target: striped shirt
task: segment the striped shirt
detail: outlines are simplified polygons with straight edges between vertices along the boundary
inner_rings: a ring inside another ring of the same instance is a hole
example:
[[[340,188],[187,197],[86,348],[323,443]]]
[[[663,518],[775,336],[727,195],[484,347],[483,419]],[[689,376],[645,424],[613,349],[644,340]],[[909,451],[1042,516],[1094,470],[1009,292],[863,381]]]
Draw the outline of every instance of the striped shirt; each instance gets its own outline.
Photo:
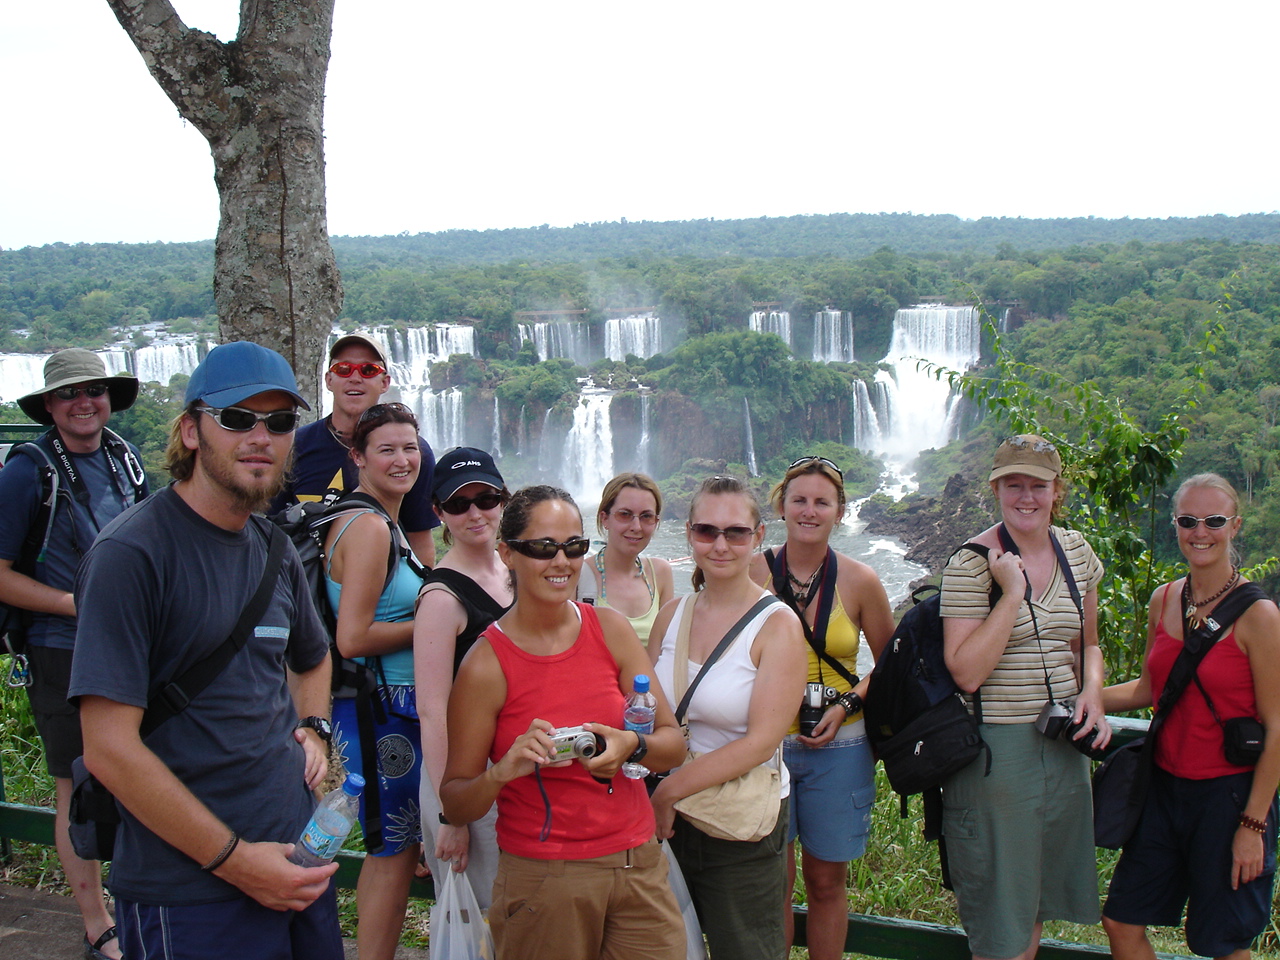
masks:
[[[1048,698],[1045,681],[1047,669],[1055,700],[1072,698],[1080,691],[1075,671],[1076,656],[1071,647],[1080,637],[1080,617],[1059,567],[1055,562],[1051,581],[1041,597],[1022,602],[1004,653],[980,689],[985,723],[1033,723]],[[986,558],[963,548],[952,557],[944,570],[941,600],[941,616],[984,621],[990,612],[989,592],[993,582]],[[1053,527],[1052,531],[1061,543],[1082,598],[1100,582],[1103,572],[1102,564],[1081,533]],[[965,696],[972,707],[972,697]]]

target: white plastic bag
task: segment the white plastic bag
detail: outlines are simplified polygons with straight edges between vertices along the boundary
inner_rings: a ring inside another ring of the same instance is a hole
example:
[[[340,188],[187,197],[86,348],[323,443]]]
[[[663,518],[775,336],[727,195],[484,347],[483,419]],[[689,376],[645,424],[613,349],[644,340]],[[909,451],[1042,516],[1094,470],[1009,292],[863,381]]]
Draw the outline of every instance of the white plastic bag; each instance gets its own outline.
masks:
[[[493,943],[487,920],[482,914],[466,873],[456,873],[446,865],[442,876],[434,877],[437,898],[430,911],[429,924],[429,960],[493,960],[494,952]]]
[[[687,960],[707,960],[707,951],[700,924],[686,882],[670,844],[664,841],[661,845],[665,852],[669,867],[668,879],[684,920],[687,945]]]

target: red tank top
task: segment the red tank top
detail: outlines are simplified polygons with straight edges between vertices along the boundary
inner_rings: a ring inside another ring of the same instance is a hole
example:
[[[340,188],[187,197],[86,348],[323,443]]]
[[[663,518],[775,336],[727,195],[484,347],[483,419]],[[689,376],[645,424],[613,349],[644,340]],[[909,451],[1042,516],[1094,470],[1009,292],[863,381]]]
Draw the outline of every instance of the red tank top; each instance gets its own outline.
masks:
[[[1165,721],[1156,744],[1155,761],[1164,770],[1178,777],[1197,780],[1250,771],[1253,767],[1230,765],[1224,757],[1222,728],[1211,714],[1203,694],[1193,680],[1177,701]],[[1222,720],[1243,716],[1257,717],[1253,680],[1247,656],[1236,644],[1233,626],[1216,643],[1199,665],[1197,675],[1213,702],[1214,708]],[[1183,648],[1183,642],[1169,634],[1164,625],[1164,609],[1173,590],[1166,585],[1161,615],[1148,661],[1154,707],[1159,700],[1174,663]]]
[[[642,780],[631,780],[618,773],[609,787],[594,780],[579,761],[566,766],[542,769],[541,774],[553,814],[548,840],[538,841],[547,811],[534,775],[522,776],[504,786],[498,796],[497,839],[502,850],[515,855],[546,860],[583,860],[631,849],[647,841],[655,832],[654,815]],[[494,623],[483,633],[495,652],[507,683],[507,698],[498,716],[491,758],[495,762],[504,756],[516,738],[526,732],[535,716],[562,728],[587,722],[598,722],[622,729],[625,698],[619,686],[619,669],[604,640],[594,607],[577,603],[583,622],[574,646],[554,656],[534,656],[517,647]]]

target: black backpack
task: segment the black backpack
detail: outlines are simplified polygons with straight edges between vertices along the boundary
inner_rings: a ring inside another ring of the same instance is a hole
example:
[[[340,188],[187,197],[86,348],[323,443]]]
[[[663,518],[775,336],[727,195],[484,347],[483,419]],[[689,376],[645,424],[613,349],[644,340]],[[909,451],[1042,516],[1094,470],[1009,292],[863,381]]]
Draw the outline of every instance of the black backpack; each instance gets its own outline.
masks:
[[[986,753],[986,772],[990,773],[991,752],[980,736],[981,693],[974,693],[975,714],[971,714],[945,663],[939,588],[927,585],[912,592],[915,604],[902,618],[871,673],[864,706],[867,737],[883,764],[891,786],[900,796],[901,816],[906,817],[909,796],[921,793],[924,805],[924,835],[927,842],[941,838],[941,783]],[[967,543],[961,547],[986,557],[988,549],[981,544]],[[1002,592],[993,582],[990,603],[994,606]],[[949,887],[944,852],[940,844],[945,885]]]

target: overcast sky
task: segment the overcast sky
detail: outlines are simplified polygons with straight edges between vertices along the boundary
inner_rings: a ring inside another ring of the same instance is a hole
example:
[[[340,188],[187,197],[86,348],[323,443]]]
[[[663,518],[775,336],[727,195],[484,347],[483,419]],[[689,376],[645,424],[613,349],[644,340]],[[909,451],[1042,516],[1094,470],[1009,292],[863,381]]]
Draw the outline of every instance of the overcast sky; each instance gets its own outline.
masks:
[[[1276,64],[1280,6],[1275,0],[1026,2],[933,0],[648,0],[644,3],[387,0],[337,0],[326,112],[329,223],[332,234],[360,235],[617,220],[719,219],[838,212],[952,213],[964,217],[1158,217],[1280,210]],[[217,199],[207,145],[160,91],[103,0],[4,1],[0,32],[4,133],[0,157],[0,247],[87,241],[181,241],[211,238],[217,227]],[[238,0],[178,0],[186,24],[233,38]]]

